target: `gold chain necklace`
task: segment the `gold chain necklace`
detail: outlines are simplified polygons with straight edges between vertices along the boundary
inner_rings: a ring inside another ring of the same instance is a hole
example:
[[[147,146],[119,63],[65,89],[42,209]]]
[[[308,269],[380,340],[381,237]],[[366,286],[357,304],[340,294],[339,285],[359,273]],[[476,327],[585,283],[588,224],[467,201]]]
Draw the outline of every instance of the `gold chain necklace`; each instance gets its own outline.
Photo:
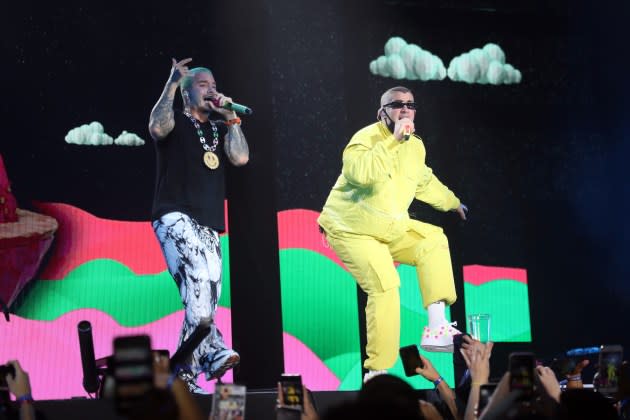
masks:
[[[212,120],[207,120],[211,125],[212,129],[212,133],[213,139],[212,146],[209,146],[207,143],[200,125],[196,118],[195,118],[189,113],[185,111],[184,114],[190,119],[194,126],[197,131],[201,145],[205,151],[203,158],[204,163],[209,169],[213,170],[219,168],[219,160],[218,156],[214,153],[218,145],[218,129],[216,125]]]

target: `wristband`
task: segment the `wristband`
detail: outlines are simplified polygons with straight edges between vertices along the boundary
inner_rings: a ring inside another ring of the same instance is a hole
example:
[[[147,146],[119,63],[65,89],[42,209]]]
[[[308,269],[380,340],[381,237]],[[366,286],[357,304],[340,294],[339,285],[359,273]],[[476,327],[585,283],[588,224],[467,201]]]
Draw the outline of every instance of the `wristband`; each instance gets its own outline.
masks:
[[[16,402],[17,402],[20,404],[27,403],[31,403],[33,402],[33,398],[31,394],[29,393],[28,393],[16,398]]]
[[[439,384],[443,381],[443,379],[441,376],[439,377],[434,381],[433,382],[434,386],[437,388]]]
[[[568,381],[577,382],[581,382],[582,380],[581,375],[579,374],[577,375],[569,376],[567,377]]]
[[[228,126],[237,125],[241,125],[241,119],[238,117],[236,117],[236,118],[228,120],[225,124]]]

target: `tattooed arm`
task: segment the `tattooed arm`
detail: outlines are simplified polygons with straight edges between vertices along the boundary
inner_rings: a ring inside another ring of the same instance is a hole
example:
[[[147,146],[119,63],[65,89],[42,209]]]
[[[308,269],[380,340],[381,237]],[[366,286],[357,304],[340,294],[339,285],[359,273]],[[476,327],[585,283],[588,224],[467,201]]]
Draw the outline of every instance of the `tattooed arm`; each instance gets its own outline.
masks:
[[[153,108],[150,115],[149,126],[149,131],[153,139],[157,141],[164,139],[172,130],[175,124],[173,106],[175,95],[181,79],[189,73],[186,64],[193,60],[189,58],[178,62],[172,58],[172,66],[170,76],[158,101]]]
[[[226,125],[228,130],[224,140],[224,150],[230,162],[235,166],[243,166],[249,161],[249,150],[247,142],[239,124]],[[208,103],[213,111],[223,116],[228,121],[237,119],[237,115],[234,111],[227,109],[222,106],[217,106],[217,104],[223,105],[227,102],[232,102],[232,99],[218,92],[216,92],[214,101]]]
[[[240,125],[234,124],[229,126],[228,127],[228,132],[225,138],[225,144],[224,149],[227,156],[231,163],[236,166],[243,166],[249,161],[249,150],[247,142],[243,132],[241,129]]]
[[[153,108],[150,115],[149,126],[149,131],[152,138],[157,141],[164,139],[172,130],[175,124],[174,118],[173,103],[178,84],[174,84],[169,81],[165,87],[158,101]]]

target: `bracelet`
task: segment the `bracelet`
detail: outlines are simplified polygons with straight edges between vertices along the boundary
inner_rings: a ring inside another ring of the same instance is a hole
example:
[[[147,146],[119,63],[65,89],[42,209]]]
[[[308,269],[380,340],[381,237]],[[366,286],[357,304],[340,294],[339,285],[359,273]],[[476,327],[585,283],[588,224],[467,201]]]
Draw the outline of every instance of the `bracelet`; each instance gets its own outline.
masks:
[[[434,381],[433,382],[434,386],[437,388],[439,385],[443,380],[444,379],[440,376]]]
[[[577,382],[581,382],[582,380],[580,373],[579,375],[569,376],[567,378],[568,381]]]
[[[19,404],[27,403],[31,403],[33,402],[33,398],[31,394],[29,393],[28,393],[16,398],[16,402],[21,403]]]
[[[225,124],[228,126],[237,125],[241,125],[241,119],[238,117],[236,117],[236,118],[228,120]]]

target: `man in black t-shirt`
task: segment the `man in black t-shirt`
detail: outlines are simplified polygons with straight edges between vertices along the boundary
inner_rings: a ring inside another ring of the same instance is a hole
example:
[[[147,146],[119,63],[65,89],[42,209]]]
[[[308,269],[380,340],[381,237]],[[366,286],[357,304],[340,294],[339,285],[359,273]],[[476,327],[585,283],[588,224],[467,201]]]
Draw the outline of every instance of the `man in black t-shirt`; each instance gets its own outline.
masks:
[[[247,164],[249,157],[248,145],[240,126],[241,121],[232,110],[225,108],[232,100],[217,91],[216,83],[210,70],[202,67],[188,69],[187,64],[193,60],[189,58],[178,62],[173,58],[170,75],[162,93],[150,115],[149,130],[155,145],[157,157],[157,174],[152,213],[153,229],[160,243],[169,271],[177,284],[185,310],[185,316],[179,342],[180,346],[202,321],[211,320],[211,332],[194,351],[186,366],[179,368],[178,375],[187,382],[191,392],[204,393],[196,382],[198,375],[204,371],[207,380],[221,377],[226,371],[239,363],[239,354],[227,348],[214,320],[221,290],[221,278],[222,265],[219,233],[224,232],[225,168],[227,161],[238,167]],[[184,108],[183,112],[172,108],[178,86],[181,91]]]

